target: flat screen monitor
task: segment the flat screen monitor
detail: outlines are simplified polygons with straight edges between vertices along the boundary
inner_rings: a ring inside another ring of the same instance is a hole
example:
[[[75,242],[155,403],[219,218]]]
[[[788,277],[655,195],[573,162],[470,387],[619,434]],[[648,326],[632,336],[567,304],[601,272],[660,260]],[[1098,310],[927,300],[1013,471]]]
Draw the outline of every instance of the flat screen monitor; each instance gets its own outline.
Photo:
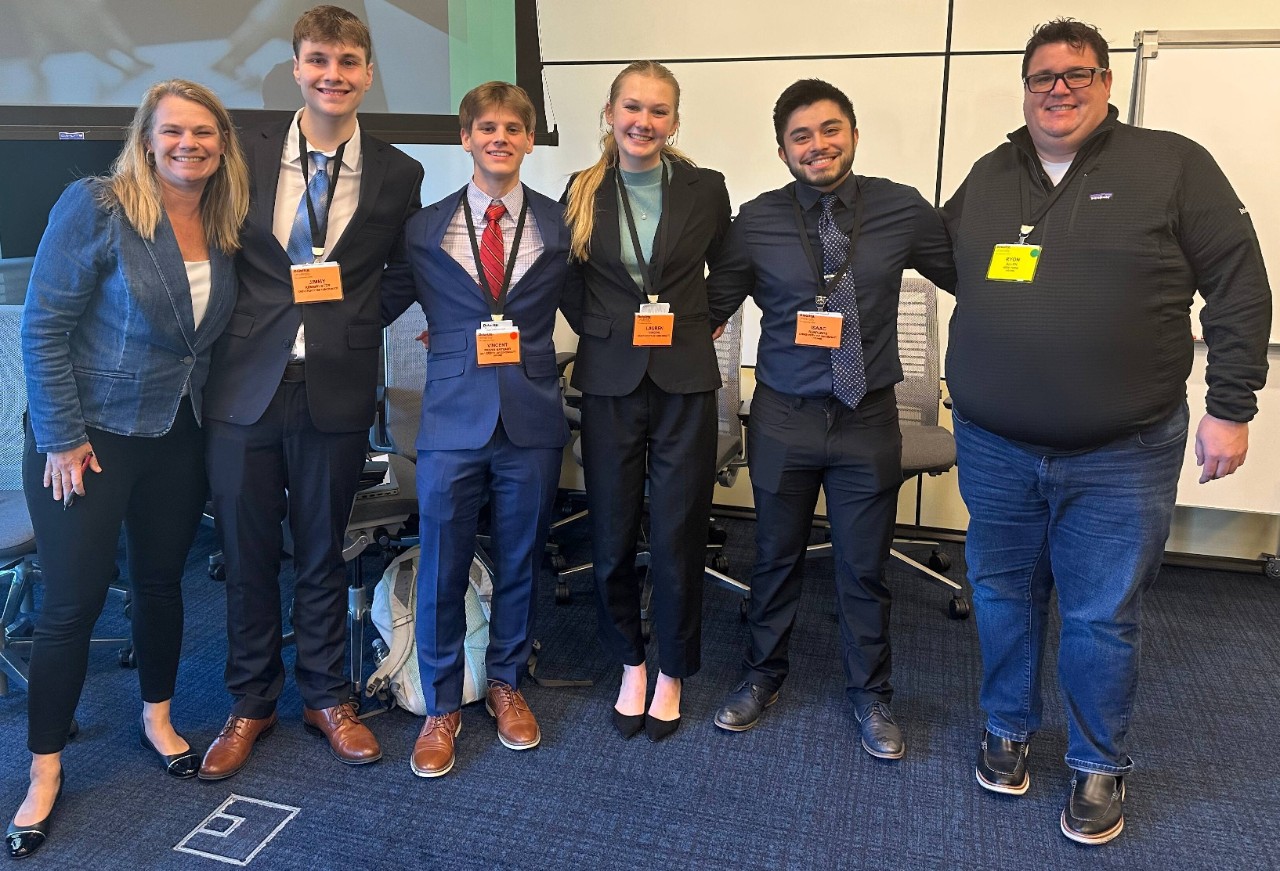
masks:
[[[178,76],[210,86],[243,124],[291,114],[302,102],[292,74],[292,26],[314,0],[177,0],[164,4],[137,0],[25,0],[5,3],[0,36],[0,138],[54,138],[61,136],[120,139],[142,94],[153,82]],[[546,130],[535,0],[339,0],[371,26],[375,83],[361,106],[362,129],[392,143],[457,143],[457,105],[462,95],[477,84],[494,79],[517,82],[529,92],[538,111],[539,144],[554,144],[554,135]]]

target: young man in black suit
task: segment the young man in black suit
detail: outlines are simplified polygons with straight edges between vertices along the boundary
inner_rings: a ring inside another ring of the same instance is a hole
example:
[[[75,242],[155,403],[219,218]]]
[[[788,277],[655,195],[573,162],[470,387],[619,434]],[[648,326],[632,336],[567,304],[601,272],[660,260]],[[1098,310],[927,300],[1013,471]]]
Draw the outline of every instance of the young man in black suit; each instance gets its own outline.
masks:
[[[360,132],[356,112],[373,79],[369,30],[354,14],[335,6],[318,6],[303,14],[294,27],[294,72],[305,106],[291,119],[244,135],[251,176],[251,206],[237,262],[240,289],[232,320],[216,346],[206,396],[209,471],[214,509],[222,535],[227,571],[228,625],[227,686],[235,701],[231,715],[204,757],[199,777],[212,781],[236,774],[247,761],[256,740],[277,722],[276,703],[284,683],[279,575],[283,518],[289,517],[296,580],[292,619],[297,651],[295,674],[304,706],[303,723],[327,737],[333,755],[346,764],[372,763],[382,756],[378,743],[347,701],[349,682],[344,673],[346,590],[342,545],[373,419],[381,330],[379,289],[383,265],[402,244],[403,222],[419,208],[422,166],[395,148]]]

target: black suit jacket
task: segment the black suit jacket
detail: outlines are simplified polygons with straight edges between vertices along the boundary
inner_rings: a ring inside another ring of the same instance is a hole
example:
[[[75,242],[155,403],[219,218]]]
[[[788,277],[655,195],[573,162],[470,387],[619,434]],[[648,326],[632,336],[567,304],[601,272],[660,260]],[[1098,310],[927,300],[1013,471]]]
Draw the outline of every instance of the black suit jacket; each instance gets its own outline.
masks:
[[[675,318],[672,346],[656,348],[636,347],[632,344],[634,318],[644,297],[622,261],[616,174],[609,172],[597,191],[594,229],[589,260],[581,264],[585,288],[581,308],[581,333],[571,384],[585,393],[622,397],[634,391],[646,372],[657,386],[668,393],[684,394],[714,390],[721,385],[711,330],[705,281],[706,266],[714,270],[724,258],[731,211],[723,175],[676,160],[672,166],[669,195],[655,240],[655,248],[665,238],[666,249],[653,252],[661,267],[658,289],[661,302],[669,303]]]
[[[285,137],[293,127],[289,121],[246,133],[243,138],[251,176],[251,204],[236,262],[239,284],[237,303],[228,326],[214,348],[210,377],[205,392],[205,414],[212,419],[243,425],[257,422],[277,390],[300,324],[305,323],[307,400],[316,429],[327,432],[353,432],[367,429],[373,422],[381,331],[379,286],[384,265],[403,244],[404,222],[419,209],[423,169],[417,161],[376,138],[361,133],[362,172],[358,206],[329,258],[339,262],[345,298],[339,301],[300,305],[294,304],[288,255],[273,234],[275,202]]]

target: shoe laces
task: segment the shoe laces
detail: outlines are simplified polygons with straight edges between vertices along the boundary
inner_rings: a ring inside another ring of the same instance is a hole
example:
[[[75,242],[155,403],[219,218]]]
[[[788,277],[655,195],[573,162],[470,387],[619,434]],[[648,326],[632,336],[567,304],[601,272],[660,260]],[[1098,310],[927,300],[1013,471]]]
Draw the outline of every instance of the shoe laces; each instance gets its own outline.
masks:
[[[448,717],[451,715],[428,715],[423,729],[419,737],[425,738],[440,730],[452,735],[452,731],[448,726]]]
[[[527,712],[528,708],[519,692],[512,686],[495,680],[489,682],[489,691],[498,696],[499,703],[516,708],[516,714]]]
[[[882,718],[890,723],[894,722],[892,711],[886,703],[877,701],[872,703],[867,709],[864,719],[869,719],[873,717],[878,713]]]
[[[353,705],[349,703],[346,703],[336,706],[333,716],[335,726],[341,726],[346,719],[358,723],[358,716],[355,712]]]

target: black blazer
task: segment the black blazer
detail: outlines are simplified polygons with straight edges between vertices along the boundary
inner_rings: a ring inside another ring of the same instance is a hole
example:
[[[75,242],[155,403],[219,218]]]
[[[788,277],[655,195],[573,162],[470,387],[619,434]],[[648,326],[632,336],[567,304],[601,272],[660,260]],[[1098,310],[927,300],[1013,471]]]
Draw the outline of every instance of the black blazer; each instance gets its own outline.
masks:
[[[305,323],[307,400],[314,426],[324,432],[354,432],[368,428],[373,423],[381,334],[379,286],[384,265],[403,244],[403,223],[421,207],[422,166],[403,152],[371,136],[361,134],[362,172],[358,206],[330,256],[339,263],[345,296],[341,301],[298,305],[293,302],[289,257],[273,234],[275,202],[284,143],[293,123],[284,121],[243,135],[251,177],[251,203],[236,262],[239,281],[237,302],[229,324],[214,349],[209,381],[205,391],[205,414],[212,419],[243,425],[258,422],[280,383],[299,325]]]
[[[660,301],[669,303],[675,316],[673,342],[670,347],[649,348],[632,346],[633,324],[643,296],[622,261],[616,174],[609,172],[597,191],[594,229],[589,260],[580,265],[585,286],[581,309],[581,331],[571,385],[585,393],[620,397],[633,392],[646,372],[657,386],[668,393],[683,394],[716,390],[721,384],[711,332],[705,282],[706,266],[714,270],[724,258],[731,213],[724,177],[718,172],[677,161],[672,164],[669,195],[654,244],[665,238],[666,249],[654,253],[662,268],[658,286]]]

